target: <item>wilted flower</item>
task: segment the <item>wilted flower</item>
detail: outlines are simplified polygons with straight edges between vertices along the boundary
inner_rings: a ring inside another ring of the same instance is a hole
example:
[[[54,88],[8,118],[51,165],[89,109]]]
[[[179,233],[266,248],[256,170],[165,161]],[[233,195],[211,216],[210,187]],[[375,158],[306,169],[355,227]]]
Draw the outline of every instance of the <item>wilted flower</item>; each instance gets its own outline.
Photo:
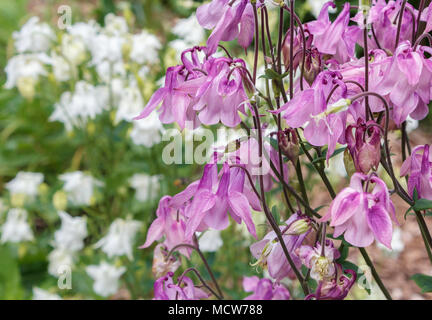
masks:
[[[323,250],[321,243],[318,242],[315,247],[307,246],[309,245],[302,245],[298,250],[298,254],[304,265],[311,270],[310,274],[311,278],[319,281],[331,279],[335,274],[336,270],[335,265],[335,261],[340,255],[339,251],[335,248],[333,242],[330,240],[326,240],[325,245]]]
[[[11,208],[8,212],[6,221],[1,228],[2,233],[1,236],[1,242],[4,243],[8,242],[17,243],[24,241],[30,241],[34,239],[33,233],[30,226],[27,221],[27,211],[23,209]]]
[[[172,254],[167,260],[168,252],[166,246],[160,243],[155,248],[153,255],[153,259],[152,272],[154,277],[158,279],[164,276],[169,272],[174,272],[180,267],[181,263],[180,259],[178,259]]]
[[[106,297],[110,295],[114,294],[118,291],[119,287],[119,278],[125,273],[126,269],[125,267],[116,267],[104,261],[97,265],[91,265],[86,268],[87,273],[94,281],[93,288],[94,292],[101,296]]]
[[[320,281],[316,292],[305,297],[305,300],[309,300],[313,299],[320,300],[343,300],[348,294],[350,290],[354,284],[357,278],[357,274],[354,270],[347,269],[342,272],[340,266],[337,266],[339,270],[337,272],[335,278],[329,281]],[[349,274],[351,277],[346,276]]]

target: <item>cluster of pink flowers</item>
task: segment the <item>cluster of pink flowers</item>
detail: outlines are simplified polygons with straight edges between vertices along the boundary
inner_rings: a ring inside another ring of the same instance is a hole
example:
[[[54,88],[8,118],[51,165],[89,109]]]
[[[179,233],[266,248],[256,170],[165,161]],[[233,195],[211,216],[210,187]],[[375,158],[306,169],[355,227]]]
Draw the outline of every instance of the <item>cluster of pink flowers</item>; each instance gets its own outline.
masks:
[[[247,126],[246,117],[251,116],[259,135],[240,143],[238,150],[227,155],[219,151],[205,167],[201,178],[176,195],[163,197],[156,212],[157,218],[150,227],[144,247],[149,247],[154,241],[162,239],[167,251],[178,251],[188,258],[193,250],[199,251],[196,233],[210,229],[223,230],[230,225],[230,217],[237,223],[244,223],[252,236],[257,239],[257,230],[252,218],[252,210],[265,214],[272,230],[249,248],[256,261],[251,265],[265,269],[273,280],[245,276],[243,285],[246,292],[254,292],[246,299],[290,299],[290,294],[281,281],[285,278],[297,278],[302,285],[306,299],[344,299],[356,280],[357,272],[342,267],[337,261],[341,256],[333,241],[327,238],[327,228],[333,228],[334,239],[343,236],[344,244],[360,248],[368,247],[376,240],[391,249],[393,223],[398,223],[388,187],[376,172],[381,163],[393,179],[395,192],[411,203],[415,192],[419,198],[432,199],[432,156],[427,145],[415,147],[402,166],[401,175],[408,177],[408,191],[404,190],[394,175],[388,143],[389,124],[403,131],[408,118],[420,120],[428,116],[432,90],[432,50],[423,44],[426,37],[421,34],[432,30],[432,5],[420,12],[404,1],[373,0],[372,6],[351,16],[352,8],[348,2],[332,22],[327,9],[337,6],[331,1],[325,4],[317,20],[295,27],[293,22],[282,43],[269,51],[272,57],[265,57],[266,66],[281,77],[271,79],[275,91],[285,91],[286,100],[275,94],[274,99],[281,103],[271,105],[272,95],[260,92],[255,86],[257,63],[250,72],[245,61],[231,57],[224,47],[225,56],[215,55],[222,41],[236,40],[247,51],[257,35],[269,34],[265,23],[259,23],[259,14],[264,15],[260,21],[266,22],[267,11],[266,2],[257,0],[214,0],[198,8],[197,17],[202,27],[212,30],[205,47],[195,47],[183,52],[180,65],[168,68],[164,87],[157,90],[138,119],[145,118],[159,106],[158,112],[162,123],[177,123],[183,130],[186,121],[192,121],[195,126],[221,124],[228,127]],[[317,213],[307,205],[308,201],[290,185],[288,177],[288,159],[296,166],[303,138],[310,146],[311,150],[326,151],[327,162],[334,153],[338,144],[347,146],[346,155],[356,172],[350,178],[350,185],[335,196],[326,213],[321,219],[316,219]],[[161,276],[155,283],[155,297],[159,299],[199,299],[209,296],[200,289],[194,288],[192,280],[185,276],[174,285],[173,276],[174,268],[164,266],[170,272]],[[289,218],[283,223],[276,221],[269,211],[265,199],[266,193],[280,185],[285,193],[297,200],[300,209],[291,210]],[[269,125],[260,123],[264,117],[281,117],[282,122],[277,124],[277,148],[263,139],[262,129]],[[303,265],[310,271],[308,275],[318,283],[313,294],[300,271]],[[292,74],[291,92],[284,88],[283,69],[278,60],[284,62],[285,71]],[[365,57],[356,56],[356,44],[364,49]],[[293,16],[289,2],[279,7]],[[267,107],[260,109],[257,100],[263,97]],[[248,160],[253,156],[262,159],[253,165]],[[427,27],[420,32],[416,17]],[[261,175],[256,173],[256,167],[264,169]],[[166,260],[156,262],[162,267]],[[259,54],[255,44],[255,58]],[[220,166],[216,162],[225,157]]]

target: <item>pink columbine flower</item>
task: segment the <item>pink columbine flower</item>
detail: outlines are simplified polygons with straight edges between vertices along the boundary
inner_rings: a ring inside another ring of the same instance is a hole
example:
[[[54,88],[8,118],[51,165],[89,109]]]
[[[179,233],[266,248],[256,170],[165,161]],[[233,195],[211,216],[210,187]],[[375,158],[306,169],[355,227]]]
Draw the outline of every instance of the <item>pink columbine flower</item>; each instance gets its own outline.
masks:
[[[386,2],[385,0],[374,0],[368,14],[367,23],[369,26],[373,24],[375,37],[372,33],[372,30],[369,31],[368,44],[369,49],[375,49],[379,48],[393,52],[395,49],[395,44],[399,19],[399,14],[403,0],[391,1]],[[411,40],[413,32],[413,20],[417,15],[417,10],[409,3],[407,3],[402,17],[402,22],[400,32],[400,41]],[[353,19],[362,29],[364,26],[364,15],[362,10],[360,10]],[[358,43],[360,46],[364,45],[363,37],[359,37]]]
[[[154,300],[198,300],[208,298],[210,294],[208,294],[199,288],[195,287],[192,280],[188,276],[183,276],[178,279],[179,283],[175,284],[173,280],[174,272],[169,272],[167,275],[156,280],[154,286]]]
[[[409,115],[416,120],[420,120],[426,117],[429,111],[428,104],[431,98],[432,64],[432,60],[424,58],[424,51],[429,49],[425,47],[420,47],[414,50],[408,40],[400,44],[393,55],[391,62],[384,74],[381,82],[376,87],[376,91],[380,94],[387,97],[394,107],[393,115],[393,119],[398,126],[405,121]]]
[[[276,280],[280,280],[288,276],[292,276],[293,272],[274,231],[271,231],[261,240],[251,245],[250,248],[252,254],[257,260],[252,266],[260,266],[268,269],[270,276]],[[305,238],[309,233],[311,229],[299,235],[289,235],[284,232],[283,237],[284,241],[293,261],[297,267],[301,267],[301,261],[295,252],[302,244]],[[286,222],[288,229],[291,224],[298,220],[302,219],[302,216],[296,213],[291,216]],[[287,230],[287,226],[281,226],[280,228],[282,232]]]
[[[415,189],[417,192],[418,198],[422,198],[432,200],[432,155],[430,152],[430,145],[423,145],[417,146],[412,150],[412,154],[406,159],[401,168],[401,177],[409,175],[408,184],[408,190],[411,195],[413,195]]]
[[[365,123],[361,118],[357,124],[348,126],[346,132],[346,137],[347,147],[350,153],[357,171],[366,174],[372,169],[377,169],[380,162],[381,131],[377,124],[372,120]]]
[[[250,277],[243,277],[243,288],[245,292],[254,292],[243,300],[290,300],[290,294],[287,288],[286,288],[281,284],[277,283],[273,283],[270,279],[260,279],[256,276]]]
[[[219,179],[217,164],[213,163],[205,166],[203,175],[195,193],[191,204],[187,209],[186,213],[188,220],[186,230],[186,237],[191,238],[195,232],[209,227],[218,230],[224,229],[229,226],[228,212],[237,223],[245,222],[249,232],[256,238],[256,230],[252,218],[249,201],[243,192],[245,183],[245,173],[241,168],[231,167],[225,162]]]
[[[207,29],[213,29],[212,33],[208,39],[207,44],[207,55],[214,54],[220,41],[231,41],[237,38],[239,45],[245,49],[250,45],[253,39],[255,26],[253,8],[249,0],[212,0],[211,2],[200,6],[197,10],[197,19],[201,26]]]
[[[160,201],[156,213],[157,217],[151,225],[147,233],[147,237],[145,243],[139,248],[147,248],[155,241],[160,240],[163,236],[165,239],[163,243],[169,251],[176,246],[183,243],[192,244],[192,239],[186,236],[186,219],[185,210],[188,204],[190,198],[197,188],[197,183],[193,183],[182,192],[173,197],[169,196],[164,196]],[[180,248],[179,252],[189,257],[191,249],[189,248]]]
[[[317,20],[306,24],[307,29],[313,37],[313,44],[322,54],[331,55],[333,59],[340,63],[348,62],[355,54],[355,46],[357,39],[361,32],[357,26],[348,26],[350,18],[350,6],[349,2],[345,3],[344,8],[334,22],[331,22],[329,18],[328,9],[331,5],[334,9],[336,6],[332,1],[328,1],[322,8]]]
[[[346,241],[355,246],[360,247],[367,247],[376,239],[391,250],[392,230],[392,219],[397,223],[394,206],[390,198],[389,192],[386,185],[380,178],[373,174],[369,176],[359,173],[355,173],[351,179],[350,186],[342,190],[332,202],[326,215],[319,220],[326,221],[330,220],[330,226],[335,227],[334,233],[333,237],[338,237],[343,234]],[[369,193],[369,188],[373,189]]]
[[[324,71],[319,74],[310,88],[297,93],[292,100],[289,101],[278,110],[269,112],[276,114],[282,112],[282,116],[290,127],[297,128],[304,126],[304,134],[307,141],[313,145],[318,146],[328,145],[327,160],[333,153],[337,143],[340,139],[344,142],[344,134],[348,108],[351,103],[346,97],[346,92],[347,86],[342,80],[342,76],[339,72],[331,71]],[[327,105],[327,99],[333,87],[338,84],[340,87],[333,94]]]
[[[338,250],[334,247],[334,244],[331,240],[327,239],[323,250],[321,243],[317,243],[315,247],[313,247],[306,245],[302,245],[298,250],[298,254],[301,260],[305,266],[311,270],[310,277],[318,281],[328,280],[334,277],[336,271],[335,264],[335,260],[339,258],[340,254]]]
[[[183,129],[187,120],[196,127],[201,123],[208,125],[213,125],[219,122],[229,127],[236,127],[241,121],[239,112],[245,113],[245,108],[248,104],[248,98],[243,85],[243,81],[246,64],[242,59],[232,59],[223,57],[215,58],[211,56],[203,57],[203,47],[195,47],[182,52],[182,65],[168,68],[165,81],[165,86],[156,91],[140,115],[134,119],[138,120],[146,117],[160,105],[159,116],[162,123],[171,123],[176,122]]]

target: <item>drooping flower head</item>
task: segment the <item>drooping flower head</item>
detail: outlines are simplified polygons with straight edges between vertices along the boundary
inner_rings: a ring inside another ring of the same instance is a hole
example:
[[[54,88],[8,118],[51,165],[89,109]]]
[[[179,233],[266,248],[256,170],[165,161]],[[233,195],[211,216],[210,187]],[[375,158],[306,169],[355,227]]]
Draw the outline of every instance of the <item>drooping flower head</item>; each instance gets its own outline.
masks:
[[[409,175],[408,184],[408,190],[410,195],[414,195],[414,190],[418,191],[417,192],[418,198],[422,198],[432,200],[432,155],[430,152],[430,145],[423,145],[417,146],[412,150],[412,154],[406,159],[401,168],[401,177]]]
[[[360,173],[355,173],[351,178],[350,186],[342,190],[332,202],[326,215],[319,220],[322,221],[330,221],[330,226],[335,227],[333,236],[338,237],[343,234],[346,241],[355,246],[360,247],[367,247],[376,239],[387,247],[391,249],[392,231],[392,219],[397,223],[394,206],[391,200],[387,186],[381,179],[374,174],[368,176]]]

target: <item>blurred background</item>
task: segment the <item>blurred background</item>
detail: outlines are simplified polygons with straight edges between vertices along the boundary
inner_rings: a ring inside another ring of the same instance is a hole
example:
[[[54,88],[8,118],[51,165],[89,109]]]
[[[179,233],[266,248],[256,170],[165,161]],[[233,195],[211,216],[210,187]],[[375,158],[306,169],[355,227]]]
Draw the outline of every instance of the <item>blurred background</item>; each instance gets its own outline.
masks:
[[[165,194],[176,194],[201,175],[201,167],[196,165],[167,165],[162,162],[163,134],[170,126],[163,126],[155,116],[139,122],[131,121],[144,107],[153,92],[162,84],[166,68],[178,63],[180,54],[185,48],[205,44],[207,32],[199,26],[194,16],[196,9],[203,1],[181,0],[137,0],[125,1],[103,0],[68,1],[52,0],[0,0],[0,295],[1,299],[151,299],[155,274],[152,269],[154,245],[146,249],[138,249],[144,242],[148,226],[154,219],[158,201]],[[409,276],[415,273],[431,273],[415,221],[403,219],[404,205],[399,205],[401,228],[397,232],[395,250],[391,253],[377,246],[370,249],[384,280],[395,298],[419,299],[432,297],[421,293]],[[226,231],[202,234],[200,244],[228,298],[240,299],[248,295],[242,291],[241,282],[243,276],[262,275],[262,271],[250,266],[252,259],[248,247],[253,241],[243,227],[233,223]],[[318,14],[323,1],[296,1],[296,11],[303,21],[309,21]],[[306,183],[317,207],[330,201],[313,174],[308,174]],[[430,119],[425,119],[411,136],[414,144],[430,142]],[[340,159],[334,159],[329,169],[333,184],[342,188],[346,182],[345,172],[340,170]],[[370,292],[358,287],[348,297],[354,299],[383,298],[374,286]],[[252,53],[246,55],[234,42],[226,45],[231,54],[251,61]],[[254,212],[254,219],[261,236],[266,232],[263,215]],[[191,261],[182,261],[182,270],[192,264],[205,273],[197,256],[193,255]],[[271,206],[282,208],[279,190],[272,192]],[[361,266],[360,257],[352,252],[351,261]],[[393,140],[400,139],[395,132]]]

